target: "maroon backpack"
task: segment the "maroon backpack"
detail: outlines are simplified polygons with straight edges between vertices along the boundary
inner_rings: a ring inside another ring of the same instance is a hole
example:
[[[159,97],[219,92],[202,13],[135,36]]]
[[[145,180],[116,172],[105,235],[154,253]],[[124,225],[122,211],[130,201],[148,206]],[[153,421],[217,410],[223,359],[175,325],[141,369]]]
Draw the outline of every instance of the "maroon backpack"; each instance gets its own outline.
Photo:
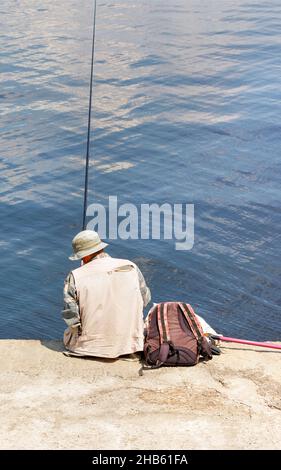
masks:
[[[156,368],[163,365],[168,366],[191,366],[198,363],[201,355],[204,360],[212,359],[212,353],[211,348],[204,334],[201,326],[192,308],[189,304],[178,302],[167,302],[158,304],[152,308],[148,314],[147,321],[147,329],[145,333],[144,350],[144,358],[147,365]]]

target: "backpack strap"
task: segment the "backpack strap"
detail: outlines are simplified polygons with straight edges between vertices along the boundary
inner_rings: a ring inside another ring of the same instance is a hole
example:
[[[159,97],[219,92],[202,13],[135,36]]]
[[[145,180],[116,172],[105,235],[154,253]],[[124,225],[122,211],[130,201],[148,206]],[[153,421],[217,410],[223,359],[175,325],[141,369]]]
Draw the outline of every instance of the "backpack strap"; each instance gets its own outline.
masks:
[[[157,305],[157,320],[159,332],[160,342],[160,346],[159,357],[157,361],[156,367],[160,367],[167,359],[169,354],[170,348],[170,333],[168,321],[167,310],[167,303],[162,303]]]
[[[192,308],[189,304],[179,303],[179,305],[191,329],[196,339],[200,341],[200,340],[203,336],[203,331],[200,324],[195,320],[197,320],[194,312]]]
[[[205,336],[200,323],[195,313],[192,308],[189,304],[179,303],[179,305],[192,331],[197,340],[198,344],[198,349],[199,355],[202,355],[204,359],[212,359],[212,352],[209,344]]]
[[[205,336],[204,335],[203,329],[200,322],[191,305],[190,304],[186,304],[187,309],[188,307],[189,312],[191,312],[193,320],[194,320],[195,324],[197,327],[199,331],[201,336]]]
[[[168,321],[167,310],[167,303],[160,303],[162,304],[158,304],[157,311],[157,321],[159,330],[160,340],[161,345],[165,342],[169,342],[170,340],[170,333]]]

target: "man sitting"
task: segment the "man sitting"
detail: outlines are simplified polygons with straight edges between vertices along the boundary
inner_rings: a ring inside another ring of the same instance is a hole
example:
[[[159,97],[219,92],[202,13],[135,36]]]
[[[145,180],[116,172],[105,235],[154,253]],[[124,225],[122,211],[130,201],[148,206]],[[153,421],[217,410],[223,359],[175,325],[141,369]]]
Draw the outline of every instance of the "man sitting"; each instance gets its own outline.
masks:
[[[143,309],[149,302],[151,298],[150,291],[139,268],[129,260],[110,257],[103,249],[108,245],[101,241],[98,234],[91,230],[84,230],[76,235],[72,242],[74,252],[70,260],[83,260],[83,265],[72,271],[66,279],[64,289],[64,304],[63,317],[68,326],[64,334],[64,345],[71,352],[78,355],[111,358],[115,358],[121,355],[130,354],[143,350]]]

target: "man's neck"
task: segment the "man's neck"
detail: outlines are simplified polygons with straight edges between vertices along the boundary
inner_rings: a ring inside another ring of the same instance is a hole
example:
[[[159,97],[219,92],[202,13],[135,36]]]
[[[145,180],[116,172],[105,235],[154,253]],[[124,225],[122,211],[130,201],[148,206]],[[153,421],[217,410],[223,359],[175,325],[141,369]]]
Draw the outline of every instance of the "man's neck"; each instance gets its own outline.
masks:
[[[90,259],[83,260],[83,263],[84,265],[89,263],[90,262],[94,261],[96,259],[105,258],[103,257],[108,257],[109,255],[102,250],[102,251],[99,252],[92,255],[94,256],[90,257],[88,258]]]

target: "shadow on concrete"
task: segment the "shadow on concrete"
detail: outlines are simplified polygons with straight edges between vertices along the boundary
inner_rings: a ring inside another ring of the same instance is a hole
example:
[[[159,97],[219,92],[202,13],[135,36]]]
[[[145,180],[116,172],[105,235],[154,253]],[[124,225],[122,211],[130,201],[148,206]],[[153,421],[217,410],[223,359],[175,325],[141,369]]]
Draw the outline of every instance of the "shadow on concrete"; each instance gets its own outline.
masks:
[[[139,362],[142,356],[138,354],[126,355],[116,358],[111,359],[109,358],[101,358],[90,356],[81,356],[73,354],[66,350],[62,341],[58,340],[40,340],[42,346],[54,351],[62,353],[67,353],[64,355],[70,359],[75,359],[82,360],[80,359],[91,361],[103,363],[113,363],[119,361]]]
[[[65,349],[62,341],[60,340],[40,340],[42,346],[43,346],[54,351],[61,352],[63,352]]]

